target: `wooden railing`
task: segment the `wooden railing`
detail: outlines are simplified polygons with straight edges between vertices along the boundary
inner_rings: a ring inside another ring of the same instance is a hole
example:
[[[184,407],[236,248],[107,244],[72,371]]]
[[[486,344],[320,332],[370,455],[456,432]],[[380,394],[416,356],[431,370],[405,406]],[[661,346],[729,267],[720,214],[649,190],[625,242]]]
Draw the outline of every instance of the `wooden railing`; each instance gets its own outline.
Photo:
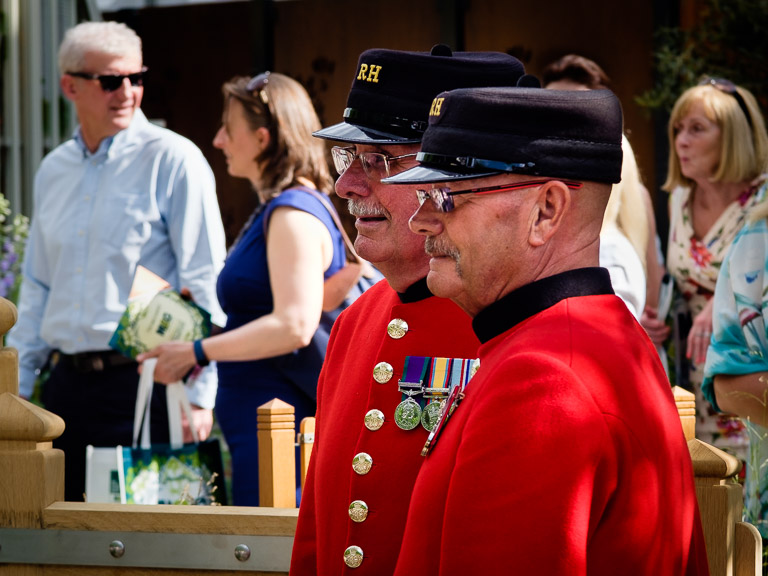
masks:
[[[169,576],[199,574],[287,574],[298,513],[295,507],[295,441],[293,408],[278,399],[258,408],[262,501],[269,505],[264,507],[150,506],[64,502],[64,453],[52,448],[52,443],[64,430],[63,420],[18,396],[18,357],[15,349],[1,348],[0,353],[0,575],[133,576]],[[0,298],[0,337],[6,333],[16,321],[16,310],[10,302]]]
[[[59,417],[18,397],[18,356],[14,349],[4,348],[0,350],[0,575],[93,576],[171,576],[195,574],[243,574],[273,575],[287,573],[297,516],[295,507],[295,438],[293,408],[278,399],[259,407],[257,419],[259,441],[260,493],[265,507],[152,506],[63,502],[64,454],[52,448],[52,441],[62,433],[65,424]],[[675,388],[675,398],[693,462],[698,499],[712,576],[759,576],[763,542],[754,526],[741,522],[742,490],[732,479],[741,466],[737,459],[695,439],[695,407],[692,393]],[[301,422],[302,484],[305,475],[314,435],[314,418]],[[0,335],[4,335],[16,320],[14,305],[0,298]]]

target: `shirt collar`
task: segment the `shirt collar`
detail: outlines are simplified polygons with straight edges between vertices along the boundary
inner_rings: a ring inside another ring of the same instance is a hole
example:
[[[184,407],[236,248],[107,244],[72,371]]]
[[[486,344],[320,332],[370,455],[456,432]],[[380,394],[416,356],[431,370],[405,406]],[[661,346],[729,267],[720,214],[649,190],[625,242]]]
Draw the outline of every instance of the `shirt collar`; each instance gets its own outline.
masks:
[[[559,274],[541,279],[521,287],[508,294],[479,312],[473,320],[473,329],[481,343],[485,343],[527,319],[568,298],[581,296],[614,294],[608,271],[604,268],[593,267],[572,270]]]
[[[91,153],[87,147],[82,136],[81,127],[78,125],[73,135],[73,138],[83,153],[83,158],[107,156],[113,148],[118,149],[124,145],[133,141],[138,133],[149,123],[140,108],[136,108],[130,125],[125,129],[110,137],[104,138],[95,152]]]
[[[402,303],[406,304],[418,302],[433,296],[427,285],[426,277],[409,286],[404,292],[397,294]]]

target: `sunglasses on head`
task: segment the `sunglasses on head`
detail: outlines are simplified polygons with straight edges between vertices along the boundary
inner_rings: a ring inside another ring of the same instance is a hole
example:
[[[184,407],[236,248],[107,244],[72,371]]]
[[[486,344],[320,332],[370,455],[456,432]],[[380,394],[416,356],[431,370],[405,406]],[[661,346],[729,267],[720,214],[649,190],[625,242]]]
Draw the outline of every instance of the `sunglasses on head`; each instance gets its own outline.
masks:
[[[113,92],[119,89],[123,84],[126,77],[133,87],[143,86],[144,82],[144,76],[147,71],[147,67],[143,67],[140,72],[124,75],[101,75],[83,72],[68,72],[67,74],[71,76],[91,80],[98,80],[103,91],[108,92]]]
[[[259,97],[264,105],[267,106],[269,100],[268,95],[266,92],[266,88],[269,82],[269,78],[271,73],[269,70],[252,78],[245,87],[248,92],[258,92]]]
[[[735,99],[746,118],[750,128],[753,128],[753,124],[752,119],[746,104],[740,93],[739,93],[735,84],[729,80],[722,78],[705,78],[699,82],[699,86],[711,86],[720,91],[730,95]]]

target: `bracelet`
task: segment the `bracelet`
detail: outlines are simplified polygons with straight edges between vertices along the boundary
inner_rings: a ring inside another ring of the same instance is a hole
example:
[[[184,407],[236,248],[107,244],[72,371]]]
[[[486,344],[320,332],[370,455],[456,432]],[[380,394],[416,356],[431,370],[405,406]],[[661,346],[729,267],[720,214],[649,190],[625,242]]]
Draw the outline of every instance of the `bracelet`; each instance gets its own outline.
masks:
[[[203,349],[202,344],[202,339],[194,340],[193,347],[194,353],[197,365],[201,367],[208,366],[210,362]]]

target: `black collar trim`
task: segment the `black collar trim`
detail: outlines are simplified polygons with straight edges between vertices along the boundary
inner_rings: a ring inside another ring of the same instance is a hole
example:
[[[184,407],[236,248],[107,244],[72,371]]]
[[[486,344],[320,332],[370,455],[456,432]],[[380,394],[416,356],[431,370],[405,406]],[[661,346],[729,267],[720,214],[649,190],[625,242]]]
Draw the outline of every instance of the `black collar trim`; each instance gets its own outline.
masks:
[[[545,278],[523,286],[503,297],[478,313],[472,323],[474,332],[482,343],[487,342],[525,320],[554,305],[567,298],[582,296],[614,294],[608,271],[604,268],[593,267],[573,270]]]
[[[397,293],[402,303],[407,304],[418,302],[433,296],[427,285],[426,277],[408,287],[405,292]]]

